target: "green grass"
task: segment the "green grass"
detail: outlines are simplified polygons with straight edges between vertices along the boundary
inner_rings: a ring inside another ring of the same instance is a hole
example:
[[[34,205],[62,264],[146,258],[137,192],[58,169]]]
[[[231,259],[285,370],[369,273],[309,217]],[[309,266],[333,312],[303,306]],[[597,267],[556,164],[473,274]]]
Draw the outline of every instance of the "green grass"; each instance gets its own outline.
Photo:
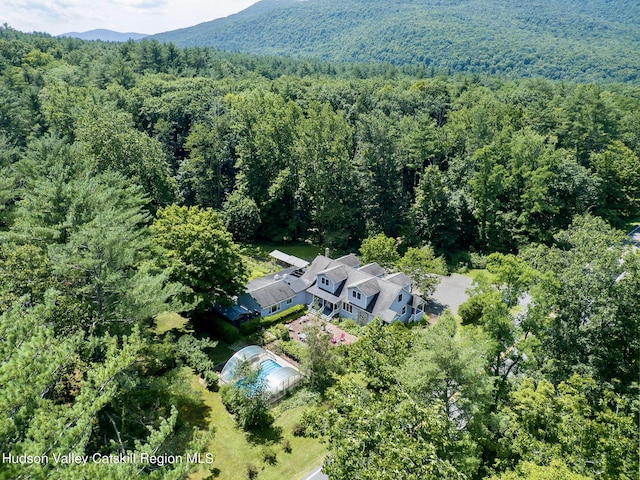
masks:
[[[635,228],[640,225],[640,217],[637,217],[633,219],[628,221],[623,229],[626,234]]]
[[[466,272],[463,275],[467,276],[471,278],[475,281],[476,281],[478,277],[482,275],[486,276],[489,280],[492,283],[496,281],[496,276],[485,269],[471,269]]]
[[[312,261],[317,255],[324,253],[324,248],[303,242],[276,243],[274,242],[257,242],[249,246],[260,256],[264,259],[268,261],[270,260],[269,253],[276,249],[288,254],[301,258],[308,261]]]
[[[215,462],[209,467],[203,466],[189,477],[193,480],[215,478],[219,480],[236,480],[246,478],[246,465],[252,462],[259,470],[258,479],[263,480],[299,479],[321,464],[326,454],[326,446],[317,439],[294,437],[291,431],[298,421],[305,407],[298,407],[282,412],[277,419],[270,434],[259,437],[251,437],[237,427],[233,418],[229,415],[216,392],[211,392],[203,388],[194,376],[192,387],[201,394],[203,402],[209,410],[209,420],[216,426],[216,432],[206,451],[215,453]],[[277,455],[277,463],[273,465],[265,464],[261,455],[262,449],[267,446],[273,448]],[[284,453],[280,442],[285,438],[289,440],[291,447],[291,453]]]
[[[273,250],[279,250],[283,252],[303,259],[311,262],[315,257],[323,252],[322,248],[303,242],[281,243],[258,242],[260,243],[244,244],[242,248],[243,259],[249,273],[249,281],[278,271],[282,269],[269,255]]]
[[[156,326],[155,330],[158,335],[160,335],[170,330],[175,330],[179,332],[183,332],[186,331],[188,319],[181,316],[177,313],[173,312],[166,312],[156,316],[155,320],[156,322]]]

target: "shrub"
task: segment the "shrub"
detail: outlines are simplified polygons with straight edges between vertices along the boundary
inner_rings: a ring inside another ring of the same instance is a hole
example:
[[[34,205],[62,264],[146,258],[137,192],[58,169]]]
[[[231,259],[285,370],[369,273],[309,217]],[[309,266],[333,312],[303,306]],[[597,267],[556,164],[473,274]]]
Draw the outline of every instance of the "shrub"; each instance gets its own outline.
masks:
[[[469,254],[469,262],[472,268],[477,269],[486,269],[487,265],[487,257],[484,255],[479,254],[475,252],[473,252]]]
[[[250,335],[262,328],[268,328],[279,323],[284,323],[292,319],[297,318],[303,314],[306,310],[306,306],[302,305],[297,305],[278,313],[265,317],[258,317],[245,322],[240,325],[240,333],[244,336]]]
[[[399,321],[394,321],[396,322],[391,322],[388,328],[392,329],[393,330],[403,330],[403,331],[407,329],[406,325],[403,322]]]
[[[288,330],[286,326],[282,324],[278,324],[269,328],[267,331],[270,334],[278,340],[282,340],[286,341],[290,340],[290,335]]]
[[[339,323],[340,328],[353,335],[361,335],[361,327],[359,327],[355,321],[351,319],[344,319]]]
[[[233,403],[232,405],[233,400],[234,392],[230,389],[233,388],[227,385],[222,385],[219,389],[219,394],[222,402],[225,407],[229,413],[233,414]]]
[[[240,331],[236,327],[224,320],[217,317],[212,317],[210,327],[213,334],[217,338],[228,344],[232,344],[240,339]]]
[[[296,423],[293,427],[292,432],[293,436],[298,437],[304,437],[306,434],[306,429],[304,425],[300,423]]]
[[[479,297],[472,297],[464,303],[459,307],[458,312],[462,320],[462,325],[477,324],[482,317],[484,310],[484,304]]]
[[[277,455],[275,450],[271,447],[264,447],[261,452],[262,458],[264,462],[270,465],[274,465],[277,464]]]
[[[216,389],[218,382],[218,378],[215,372],[214,363],[206,352],[207,349],[216,347],[217,343],[207,339],[199,339],[189,334],[184,334],[178,340],[176,346],[176,355],[178,359],[191,368],[197,373],[203,377],[207,383],[209,388]]]
[[[282,446],[283,451],[286,453],[291,453],[292,449],[290,440],[285,438],[286,439],[283,439],[281,444]]]
[[[269,401],[266,385],[258,380],[259,370],[250,368],[252,367],[246,362],[240,365],[241,372],[237,378],[240,380],[236,384],[230,385],[223,385],[220,389],[220,397],[227,410],[233,415],[238,426],[246,431],[259,431],[268,428],[272,425],[274,418],[269,409]]]
[[[304,355],[304,347],[298,343],[293,341],[281,341],[279,344],[281,351],[288,356],[297,361],[301,361]]]
[[[251,463],[247,463],[246,466],[246,473],[248,480],[253,480],[258,477],[257,476],[259,471],[257,467],[253,464]]]

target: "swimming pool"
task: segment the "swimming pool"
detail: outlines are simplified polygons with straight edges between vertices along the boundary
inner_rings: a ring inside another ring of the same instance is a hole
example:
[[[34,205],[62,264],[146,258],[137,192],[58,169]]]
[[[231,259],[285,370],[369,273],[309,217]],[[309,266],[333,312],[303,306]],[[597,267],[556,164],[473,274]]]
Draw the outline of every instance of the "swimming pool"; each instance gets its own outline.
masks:
[[[272,400],[281,397],[284,393],[298,384],[302,377],[299,371],[291,366],[285,366],[277,361],[272,353],[257,346],[248,346],[235,353],[227,362],[221,372],[220,378],[223,383],[236,385],[247,394],[251,395],[262,389]],[[250,374],[245,368],[250,366],[254,373]]]
[[[265,376],[277,369],[282,368],[282,366],[278,364],[278,363],[271,359],[266,359],[260,363],[260,376]]]

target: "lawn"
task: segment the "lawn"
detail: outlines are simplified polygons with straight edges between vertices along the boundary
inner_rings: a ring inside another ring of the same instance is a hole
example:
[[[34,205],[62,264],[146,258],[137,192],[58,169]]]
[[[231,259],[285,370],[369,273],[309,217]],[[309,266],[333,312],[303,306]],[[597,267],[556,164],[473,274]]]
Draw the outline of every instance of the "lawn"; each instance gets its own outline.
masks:
[[[247,464],[253,464],[258,470],[257,480],[297,480],[321,465],[327,451],[326,446],[320,440],[293,436],[292,432],[294,427],[299,421],[306,406],[297,406],[287,409],[273,408],[277,417],[272,429],[260,435],[248,435],[236,426],[234,419],[228,414],[217,392],[211,392],[201,385],[198,377],[189,370],[185,373],[190,376],[192,388],[200,398],[198,411],[186,411],[181,413],[189,417],[195,415],[201,424],[209,423],[215,425],[215,434],[206,451],[214,453],[215,461],[211,466],[203,465],[189,477],[194,480],[214,479],[225,480],[237,480],[246,478]],[[191,329],[187,319],[175,313],[166,313],[156,316],[156,333],[162,334],[171,330],[178,334],[185,333]],[[233,354],[233,350],[223,342],[219,342],[216,348],[209,352],[215,363],[223,363]],[[263,454],[264,449],[271,449],[276,455],[276,461],[271,463],[264,462]],[[286,453],[283,448],[284,439],[288,440],[291,449],[290,453]]]
[[[156,325],[155,331],[159,336],[170,330],[175,330],[178,332],[186,332],[188,319],[174,312],[166,312],[161,314],[160,314],[155,317]]]
[[[214,423],[217,430],[206,451],[215,453],[215,461],[210,468],[203,466],[189,477],[193,480],[201,480],[211,478],[222,480],[236,480],[246,478],[247,463],[255,465],[259,471],[257,480],[270,480],[299,479],[321,464],[326,454],[326,447],[317,439],[294,437],[291,430],[299,419],[305,407],[296,407],[281,413],[274,424],[274,429],[261,436],[249,436],[235,425],[234,419],[228,414],[217,393],[209,391],[202,387],[194,376],[192,387],[201,394],[203,402],[209,409],[209,420]],[[276,464],[266,464],[262,457],[263,448],[272,448],[277,454]],[[282,439],[288,439],[291,447],[291,453],[285,453],[282,447]]]
[[[272,242],[257,242],[249,246],[263,259],[270,260],[269,253],[277,249],[287,254],[295,256],[311,262],[317,255],[324,254],[324,248],[303,242],[276,243]]]
[[[283,252],[303,259],[311,262],[317,255],[323,253],[323,248],[302,242],[282,243],[272,243],[260,242],[251,244],[244,244],[241,249],[245,265],[249,271],[249,281],[276,272],[282,269],[269,255],[273,250],[279,250]]]
[[[483,275],[492,283],[496,281],[496,275],[489,272],[488,270],[484,269],[471,269],[462,274],[471,278],[475,281],[476,281],[479,276]]]

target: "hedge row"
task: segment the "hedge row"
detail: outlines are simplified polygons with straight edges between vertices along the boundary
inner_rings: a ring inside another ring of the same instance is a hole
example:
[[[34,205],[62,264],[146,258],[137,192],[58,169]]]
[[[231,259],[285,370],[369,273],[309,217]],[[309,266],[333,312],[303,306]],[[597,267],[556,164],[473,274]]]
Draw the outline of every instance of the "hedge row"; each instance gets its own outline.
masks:
[[[278,346],[283,353],[295,360],[299,362],[303,360],[305,348],[304,346],[294,341],[291,340],[287,341],[280,341]]]
[[[240,333],[238,329],[227,321],[221,319],[216,317],[212,317],[210,327],[215,338],[219,339],[223,341],[228,344],[232,344],[240,339]]]
[[[298,318],[300,316],[306,311],[306,306],[302,305],[297,305],[278,313],[265,317],[257,317],[241,324],[239,328],[240,332],[244,337],[262,329],[268,328],[279,323],[284,323],[292,319]]]

